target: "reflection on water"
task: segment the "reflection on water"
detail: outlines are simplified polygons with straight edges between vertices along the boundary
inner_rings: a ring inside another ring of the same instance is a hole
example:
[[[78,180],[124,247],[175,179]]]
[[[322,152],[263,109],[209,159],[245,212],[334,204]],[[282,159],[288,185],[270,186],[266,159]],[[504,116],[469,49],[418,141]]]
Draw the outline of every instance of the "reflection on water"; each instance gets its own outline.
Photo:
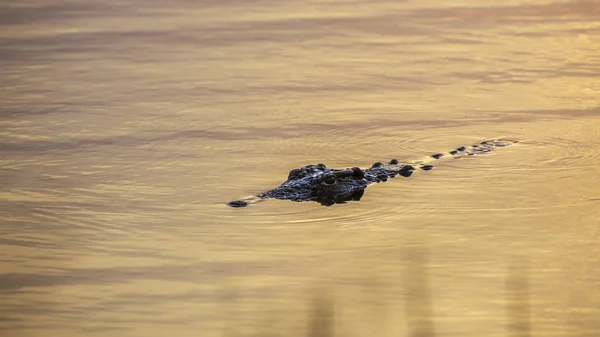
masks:
[[[327,295],[323,296],[324,294],[316,293],[311,309],[308,325],[308,336],[315,337],[327,337],[334,336],[334,315],[333,304],[331,300]]]
[[[530,307],[529,298],[530,294],[529,287],[529,262],[527,256],[520,256],[518,257],[513,257],[514,260],[508,262],[506,285],[507,309],[507,319],[509,336],[515,336],[524,337],[531,336],[530,315],[529,311]]]
[[[406,268],[403,273],[404,279],[406,314],[406,320],[409,330],[409,336],[434,336],[434,326],[431,297],[431,292],[429,288],[429,283],[427,269],[429,266],[426,248],[425,244],[421,242],[420,245],[408,246],[406,251],[404,264]]]
[[[1,141],[0,146],[0,247],[0,332],[12,336],[162,336],[168,333],[179,336],[599,336],[600,179],[599,56],[600,8],[598,1],[561,1],[522,0],[503,4],[471,1],[186,1],[77,2],[32,0],[0,4]],[[401,163],[420,161],[439,151],[504,136],[521,142],[480,156],[462,156],[454,160],[434,160],[434,170],[369,186],[358,201],[324,208],[317,204],[272,200],[253,207],[234,209],[224,205],[231,200],[259,194],[281,183],[291,169],[318,162],[336,168],[362,167],[396,158]]]

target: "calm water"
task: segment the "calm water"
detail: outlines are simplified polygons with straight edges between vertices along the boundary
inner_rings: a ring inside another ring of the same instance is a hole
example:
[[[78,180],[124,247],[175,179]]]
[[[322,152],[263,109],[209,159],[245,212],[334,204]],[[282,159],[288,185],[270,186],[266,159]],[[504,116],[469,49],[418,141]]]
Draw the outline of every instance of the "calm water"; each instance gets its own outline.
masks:
[[[82,2],[31,0],[0,4],[1,176],[0,335],[17,336],[600,336],[600,3],[596,1],[563,2],[520,0],[488,3],[473,0],[437,1],[129,1]],[[498,136],[520,139],[518,144],[479,156],[437,162],[434,170],[368,187],[361,201],[329,207],[272,199],[243,209],[227,208],[226,202],[265,191],[284,181],[290,169],[320,162],[339,169],[397,158],[404,162]]]

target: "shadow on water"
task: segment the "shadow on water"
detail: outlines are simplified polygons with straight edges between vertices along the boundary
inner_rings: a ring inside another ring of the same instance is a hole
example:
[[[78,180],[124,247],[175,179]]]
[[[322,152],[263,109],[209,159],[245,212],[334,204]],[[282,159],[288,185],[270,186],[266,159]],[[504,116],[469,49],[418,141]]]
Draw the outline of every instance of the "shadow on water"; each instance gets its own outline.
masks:
[[[429,261],[429,252],[426,246],[418,244],[413,244],[403,249],[401,262],[405,267],[403,271],[402,284],[405,310],[406,314],[405,320],[409,337],[435,337],[432,303],[428,271]],[[336,335],[334,330],[335,322],[334,298],[331,292],[321,291],[316,291],[309,307],[307,337],[331,337]],[[373,315],[369,317],[364,317],[364,321],[374,321],[378,319]],[[374,292],[367,295],[371,297],[381,297]],[[375,302],[385,300],[381,298],[370,298]],[[383,317],[388,316],[383,312],[379,312]],[[379,322],[385,325],[391,322]],[[391,317],[386,318],[396,321]]]
[[[433,305],[435,300],[431,294],[431,285],[429,273],[429,248],[420,242],[411,242],[401,249],[402,257],[400,261],[403,266],[401,280],[404,317],[406,336],[415,337],[433,337],[441,334],[436,334]],[[530,262],[526,257],[518,256],[509,256],[506,264],[504,289],[505,309],[505,335],[511,337],[531,337],[530,274]],[[306,326],[306,337],[336,337],[336,326],[341,329],[337,333],[340,336],[347,324],[354,324],[341,314],[345,307],[346,298],[336,298],[334,289],[327,286],[314,289],[308,302]],[[280,336],[299,336],[304,334],[297,331],[281,331],[277,328],[283,328],[276,314],[272,313],[267,315],[258,323],[268,329],[254,336],[275,336],[284,333]],[[397,325],[391,322],[401,322],[402,317],[393,318],[382,312],[375,313],[371,311],[370,315],[360,317],[361,323],[378,321],[384,325]],[[222,299],[225,303],[235,306],[239,305],[239,294],[234,291],[225,295]],[[240,327],[230,324],[223,332],[223,336],[242,336]],[[368,296],[377,301],[385,300],[380,293],[370,292]],[[237,316],[235,312],[230,311],[223,313],[234,320]],[[336,302],[341,311],[337,311],[338,316],[336,321]],[[385,321],[379,321],[376,316],[380,315]],[[384,293],[392,290],[388,288]]]
[[[334,336],[334,311],[333,300],[330,295],[323,292],[317,292],[314,297],[310,308],[307,337],[330,337]]]
[[[530,289],[529,274],[530,268],[529,261],[526,257],[520,256],[515,256],[510,258],[507,268],[506,273],[505,289],[506,307],[507,335],[513,337],[527,337],[531,336],[530,314]]]
[[[433,318],[433,314],[428,274],[429,256],[428,248],[424,245],[412,245],[404,249],[404,265],[407,267],[403,273],[403,278],[405,297],[406,320],[409,333],[408,336],[415,337],[428,337],[435,336]]]
[[[432,337],[436,336],[434,321],[434,315],[429,276],[429,251],[426,245],[418,244],[409,244],[402,251],[404,269],[402,279],[404,299],[405,317],[407,336],[416,337]],[[505,307],[506,335],[512,337],[531,337],[530,276],[530,261],[524,256],[511,256],[508,261],[505,276]],[[327,337],[334,336],[334,324],[335,320],[334,307],[334,300],[329,294],[322,292],[317,292],[311,304],[308,325],[308,337]]]

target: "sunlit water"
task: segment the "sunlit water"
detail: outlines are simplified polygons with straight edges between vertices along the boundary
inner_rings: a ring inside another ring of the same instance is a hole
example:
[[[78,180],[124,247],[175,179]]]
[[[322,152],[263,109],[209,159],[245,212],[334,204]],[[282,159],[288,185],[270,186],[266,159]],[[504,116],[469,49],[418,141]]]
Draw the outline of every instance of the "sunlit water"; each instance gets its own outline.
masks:
[[[600,4],[595,1],[515,1],[486,3],[478,1],[193,1],[79,2],[31,0],[0,4],[1,148],[0,335],[13,336],[600,336]],[[436,162],[436,169],[368,187],[361,201],[326,208],[318,204],[270,200],[239,209],[227,207],[226,202],[269,190],[284,181],[290,169],[319,162],[335,168],[364,167],[396,157],[403,163],[474,142],[501,137],[517,138],[520,143],[482,155]]]

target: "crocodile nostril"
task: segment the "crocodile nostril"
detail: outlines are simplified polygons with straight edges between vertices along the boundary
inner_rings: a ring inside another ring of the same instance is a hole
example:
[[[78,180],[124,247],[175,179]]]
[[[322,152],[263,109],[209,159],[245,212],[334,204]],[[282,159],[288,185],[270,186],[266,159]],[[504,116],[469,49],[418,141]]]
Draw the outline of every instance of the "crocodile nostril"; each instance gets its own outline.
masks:
[[[240,207],[244,207],[248,206],[249,203],[245,201],[241,200],[235,200],[233,201],[232,201],[227,204],[228,206],[237,208]]]

